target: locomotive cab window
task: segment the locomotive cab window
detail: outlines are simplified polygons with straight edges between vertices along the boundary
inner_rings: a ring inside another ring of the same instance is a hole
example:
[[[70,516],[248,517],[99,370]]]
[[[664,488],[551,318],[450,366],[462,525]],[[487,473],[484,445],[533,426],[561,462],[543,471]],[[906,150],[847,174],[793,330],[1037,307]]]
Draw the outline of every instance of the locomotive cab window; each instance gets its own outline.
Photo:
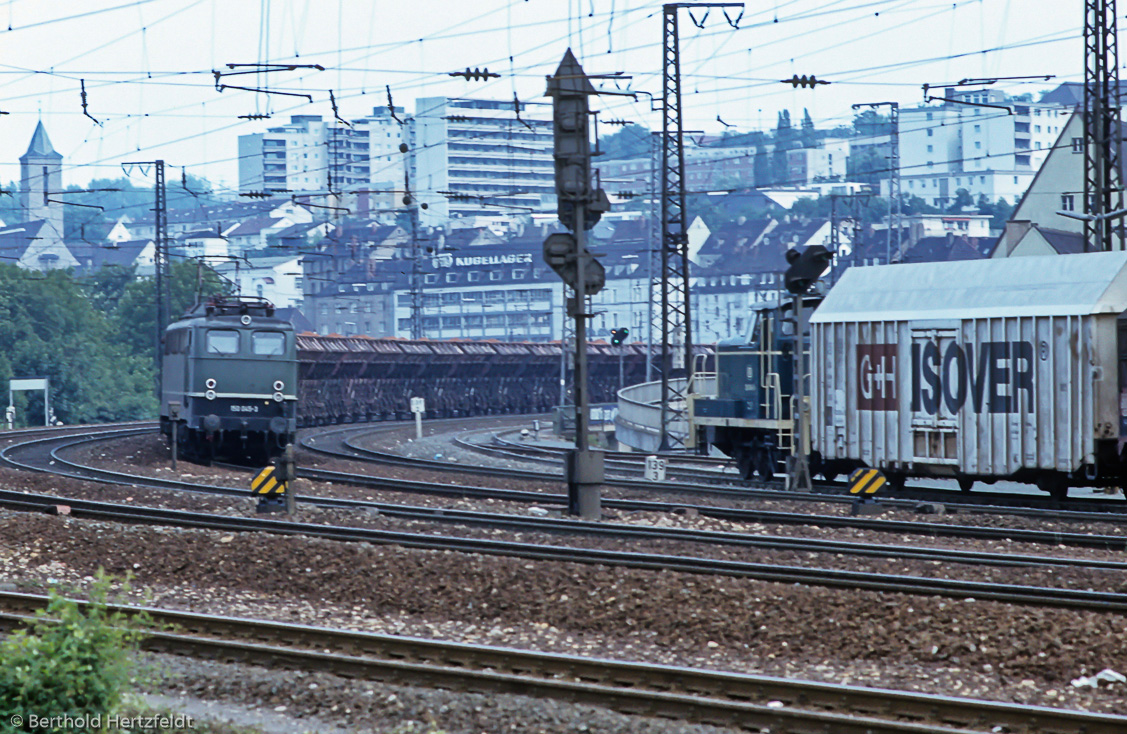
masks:
[[[237,330],[225,329],[212,329],[207,332],[206,341],[206,350],[208,354],[221,354],[226,355],[233,354],[237,354],[239,350],[239,333]]]
[[[755,347],[759,345],[760,337],[759,331],[760,327],[760,316],[759,312],[752,312],[747,332],[747,337],[746,341],[749,346]]]
[[[177,330],[172,330],[166,333],[164,341],[164,353],[167,355],[184,354],[189,352],[191,331],[187,329],[181,329]]]
[[[263,356],[280,356],[284,354],[285,346],[285,335],[281,332],[257,331],[252,333],[252,351],[254,355]]]

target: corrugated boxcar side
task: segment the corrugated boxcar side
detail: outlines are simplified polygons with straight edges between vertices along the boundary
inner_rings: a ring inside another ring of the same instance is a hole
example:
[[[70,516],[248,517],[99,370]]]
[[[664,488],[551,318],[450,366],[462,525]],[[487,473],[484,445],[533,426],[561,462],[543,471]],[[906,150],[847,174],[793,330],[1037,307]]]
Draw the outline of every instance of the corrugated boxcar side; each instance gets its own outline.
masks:
[[[858,459],[874,466],[930,465],[973,475],[1005,475],[1031,468],[1072,471],[1093,460],[1096,435],[1111,434],[1117,424],[1118,395],[1112,377],[1115,373],[1115,316],[1102,314],[1093,316],[1024,316],[941,321],[863,321],[812,324],[811,386],[812,436],[816,449],[827,458]],[[935,364],[938,376],[933,378],[927,366]]]

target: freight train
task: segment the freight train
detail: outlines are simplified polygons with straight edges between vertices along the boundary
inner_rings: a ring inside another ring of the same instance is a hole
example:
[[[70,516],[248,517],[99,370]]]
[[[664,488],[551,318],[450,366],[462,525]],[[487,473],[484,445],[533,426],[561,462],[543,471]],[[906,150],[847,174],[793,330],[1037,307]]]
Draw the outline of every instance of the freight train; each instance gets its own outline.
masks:
[[[792,417],[799,414],[793,391],[797,337],[790,302],[757,311],[750,337],[718,346],[716,394],[691,396],[691,438],[697,447],[711,446],[734,458],[746,478],[772,475],[777,459],[805,440],[813,472],[831,478],[862,466],[880,468],[895,488],[909,477],[953,478],[965,492],[977,481],[991,483],[1004,479],[1033,484],[1059,498],[1073,486],[1124,486],[1127,474],[1127,252],[1085,254],[849,268],[821,302],[806,297],[815,310],[809,320],[809,369],[805,373],[809,433],[801,436]]]
[[[260,299],[214,299],[169,326],[164,339],[164,369],[161,408],[161,431],[171,439],[173,423],[182,452],[205,460],[215,457],[255,460],[277,455],[300,426],[410,419],[410,397],[424,398],[427,419],[482,415],[546,413],[560,402],[561,350],[560,343],[480,341],[436,341],[295,333],[290,323],[277,318],[272,305]],[[595,342],[588,346],[591,402],[612,402],[620,385],[641,382],[646,367],[643,344],[615,346]],[[267,332],[283,335],[276,339],[279,352],[258,353]]]

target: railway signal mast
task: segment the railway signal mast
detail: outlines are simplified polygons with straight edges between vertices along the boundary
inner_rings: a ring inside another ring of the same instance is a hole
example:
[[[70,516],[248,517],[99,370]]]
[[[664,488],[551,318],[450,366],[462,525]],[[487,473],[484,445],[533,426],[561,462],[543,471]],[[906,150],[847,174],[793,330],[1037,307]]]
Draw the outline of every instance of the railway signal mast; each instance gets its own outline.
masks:
[[[806,336],[807,330],[803,312],[803,299],[810,288],[829,267],[834,255],[822,245],[811,245],[801,252],[794,249],[788,251],[786,255],[789,266],[784,275],[784,283],[788,291],[794,295],[795,345],[794,352],[797,357],[793,372],[794,385],[793,390],[794,400],[791,419],[795,427],[795,437],[793,443],[793,453],[788,462],[788,487],[801,491],[812,491],[812,479],[809,465],[810,443],[809,414],[807,409],[806,390],[807,365],[806,360]]]
[[[576,448],[568,454],[566,465],[570,514],[596,520],[601,515],[599,489],[603,479],[603,453],[588,450],[588,428],[587,319],[593,315],[589,312],[588,297],[600,291],[605,284],[605,269],[586,248],[586,233],[610,207],[605,191],[592,184],[589,124],[589,96],[597,93],[572,52],[568,48],[554,76],[548,77],[546,95],[553,97],[553,117],[555,178],[559,220],[572,232],[551,234],[544,242],[544,259],[575,293],[568,300],[567,313],[575,319],[575,361],[574,380]]]

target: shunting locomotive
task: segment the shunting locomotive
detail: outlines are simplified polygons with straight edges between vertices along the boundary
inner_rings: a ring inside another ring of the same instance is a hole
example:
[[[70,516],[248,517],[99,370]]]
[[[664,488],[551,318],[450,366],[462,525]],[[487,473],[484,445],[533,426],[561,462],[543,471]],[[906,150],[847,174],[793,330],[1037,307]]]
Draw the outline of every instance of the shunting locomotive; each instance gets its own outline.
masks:
[[[1127,252],[1099,253],[849,268],[809,318],[808,435],[811,471],[830,477],[861,467],[879,467],[896,487],[908,477],[950,478],[967,491],[977,480],[989,483],[1004,479],[1032,484],[1060,498],[1073,486],[1124,486],[1127,472]],[[694,438],[732,456],[747,476],[771,474],[773,454],[794,446],[796,408],[792,393],[795,337],[784,307],[760,311],[752,338],[718,347],[717,395],[694,397],[692,413]]]
[[[160,416],[161,430],[172,441],[173,425],[180,452],[205,461],[216,457],[261,461],[278,454],[295,439],[298,378],[295,331],[289,322],[276,316],[274,306],[266,299],[243,296],[216,297],[198,305],[165,330]]]

